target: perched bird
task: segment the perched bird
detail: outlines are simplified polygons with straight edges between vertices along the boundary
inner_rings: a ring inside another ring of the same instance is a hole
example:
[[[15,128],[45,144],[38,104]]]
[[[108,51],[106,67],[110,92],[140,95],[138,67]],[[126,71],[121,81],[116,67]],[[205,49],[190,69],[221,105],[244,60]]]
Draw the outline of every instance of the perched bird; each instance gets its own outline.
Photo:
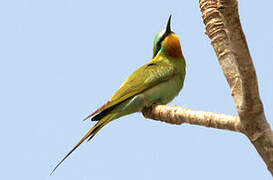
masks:
[[[57,165],[53,170],[51,174],[55,171],[58,166],[84,141],[88,139],[87,141],[91,140],[104,126],[113,120],[132,113],[140,112],[145,108],[150,107],[154,104],[167,104],[177,96],[183,86],[185,76],[186,64],[182,52],[178,36],[172,31],[170,26],[171,22],[171,17],[170,15],[166,29],[159,32],[154,39],[153,52],[153,58],[149,63],[141,67],[128,77],[111,99],[98,109],[83,120],[85,120],[92,117],[91,121],[98,121],[79,142]]]

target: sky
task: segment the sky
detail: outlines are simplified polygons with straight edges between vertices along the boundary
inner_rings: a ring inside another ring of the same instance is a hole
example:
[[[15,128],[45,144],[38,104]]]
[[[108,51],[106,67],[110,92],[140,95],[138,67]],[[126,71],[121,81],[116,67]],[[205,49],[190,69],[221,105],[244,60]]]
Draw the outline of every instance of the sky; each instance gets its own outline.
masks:
[[[180,38],[182,48],[187,64],[187,73],[183,90],[170,104],[200,110],[237,115],[235,105],[227,82],[220,67],[209,39],[205,34],[205,29],[202,19],[198,1],[145,1],[141,0],[137,1],[39,0],[0,0],[0,117],[1,121],[0,132],[1,147],[0,152],[0,179],[57,180],[85,180],[94,179],[99,180],[180,179],[208,179],[212,180],[247,179],[271,179],[264,162],[245,135],[238,133],[186,124],[180,125],[172,125],[144,118],[139,112],[114,121],[103,128],[91,142],[83,143],[50,177],[49,175],[55,166],[95,123],[88,121],[82,122],[83,118],[107,101],[120,86],[123,81],[140,66],[150,61],[152,57],[153,39],[160,30],[165,28],[169,15],[172,14],[172,29]],[[257,73],[260,92],[268,122],[273,125],[273,103],[272,99],[273,85],[272,79],[273,75],[273,29],[271,9],[273,2],[269,0],[259,3],[255,1],[239,0],[239,11],[242,24]]]

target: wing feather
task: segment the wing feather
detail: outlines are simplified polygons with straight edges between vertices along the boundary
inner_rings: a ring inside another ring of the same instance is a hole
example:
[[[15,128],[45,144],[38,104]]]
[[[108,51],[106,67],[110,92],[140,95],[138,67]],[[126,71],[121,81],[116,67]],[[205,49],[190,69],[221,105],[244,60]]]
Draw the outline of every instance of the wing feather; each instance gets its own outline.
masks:
[[[137,70],[130,76],[127,79],[121,86],[115,94],[111,97],[109,101],[99,108],[85,119],[87,119],[92,116],[107,109],[124,101],[129,98],[146,90],[158,84],[163,81],[170,79],[175,73],[175,70],[173,66],[167,62],[163,61],[151,61],[151,62],[141,67]]]

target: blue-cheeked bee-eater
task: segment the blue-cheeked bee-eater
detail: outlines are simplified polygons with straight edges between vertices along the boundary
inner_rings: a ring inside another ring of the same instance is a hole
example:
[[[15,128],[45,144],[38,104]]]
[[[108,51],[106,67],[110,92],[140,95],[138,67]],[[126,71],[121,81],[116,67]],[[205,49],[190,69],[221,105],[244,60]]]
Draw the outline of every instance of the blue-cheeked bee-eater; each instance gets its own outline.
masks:
[[[171,29],[171,17],[170,15],[166,28],[158,33],[154,39],[153,50],[153,59],[148,63],[141,67],[128,77],[115,94],[111,97],[109,101],[85,118],[85,120],[91,118],[92,121],[98,121],[77,144],[57,165],[53,170],[51,174],[55,171],[60,164],[84,141],[88,139],[87,141],[91,140],[104,126],[113,120],[132,113],[141,112],[144,108],[148,108],[155,104],[167,104],[177,96],[183,86],[186,70],[186,64],[182,52],[179,38]]]

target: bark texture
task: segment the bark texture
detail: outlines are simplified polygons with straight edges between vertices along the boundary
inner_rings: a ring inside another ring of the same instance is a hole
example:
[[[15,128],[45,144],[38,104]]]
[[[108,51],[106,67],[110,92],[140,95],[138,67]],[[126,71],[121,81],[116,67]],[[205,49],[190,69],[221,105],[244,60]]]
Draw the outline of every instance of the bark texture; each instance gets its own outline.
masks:
[[[266,164],[268,169],[273,176],[273,132],[265,116],[262,102],[259,95],[258,84],[255,70],[241,25],[238,12],[238,4],[237,0],[200,0],[200,7],[202,14],[203,21],[206,27],[206,33],[210,39],[221,67],[228,82],[236,105],[237,111],[239,116],[235,116],[199,111],[173,106],[156,105],[149,109],[143,111],[144,117],[175,124],[180,124],[184,122],[203,126],[240,132],[246,135],[254,146]]]
[[[152,108],[148,109],[147,110],[143,112],[144,117],[172,124],[176,124],[179,125],[183,123],[187,123],[191,124],[198,125],[215,128],[228,130],[232,131],[241,132],[242,130],[242,125],[238,116],[227,115],[223,114],[209,112],[193,110],[191,109],[175,106],[156,105]]]

